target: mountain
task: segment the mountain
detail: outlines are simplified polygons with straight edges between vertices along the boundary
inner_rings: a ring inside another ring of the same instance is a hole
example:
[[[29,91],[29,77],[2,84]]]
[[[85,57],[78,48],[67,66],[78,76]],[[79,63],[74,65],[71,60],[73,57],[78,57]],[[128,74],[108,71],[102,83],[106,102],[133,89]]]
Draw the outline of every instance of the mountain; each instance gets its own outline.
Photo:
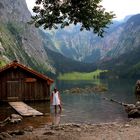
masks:
[[[103,61],[99,63],[98,64],[98,68],[103,69],[107,69],[109,70],[107,74],[108,75],[104,74],[108,77],[113,77],[130,78],[136,78],[140,77],[140,54],[139,56],[140,52],[140,44],[139,47],[135,49],[134,50],[123,54],[116,58],[114,58],[108,61]]]
[[[33,69],[38,70],[38,71],[48,75],[55,76],[60,73],[75,71],[79,71],[82,72],[87,71],[91,71],[96,69],[96,65],[95,67],[94,64],[87,64],[76,61],[68,58],[56,52],[55,53],[54,41],[53,43],[52,38],[49,33],[48,36],[46,32],[45,38],[44,36],[43,38],[44,34],[40,29],[36,29],[33,25],[30,25],[26,22],[30,21],[31,14],[30,13],[27,8],[27,6],[25,0],[8,0],[4,1],[0,0],[0,15],[1,13],[0,20],[0,66],[4,65],[4,64],[16,59],[17,60],[22,63],[33,68]],[[48,47],[54,50],[54,51],[52,51],[46,48],[47,47]]]
[[[108,52],[112,55],[110,56],[117,57],[122,54],[132,51],[136,48],[139,47],[140,43],[140,39],[139,41],[140,35],[140,14],[136,14],[138,15],[135,15],[128,19],[126,23],[124,24],[123,29],[120,35],[116,45],[115,45],[111,51],[112,52]]]
[[[77,60],[82,62],[91,63],[99,61],[103,59],[111,59],[129,51],[130,50],[131,52],[132,48],[135,48],[139,43],[139,34],[138,36],[139,29],[135,26],[135,22],[137,22],[133,19],[136,18],[137,19],[139,15],[132,16],[128,15],[123,21],[124,22],[113,21],[113,24],[110,25],[108,29],[105,29],[104,37],[102,38],[101,38],[94,34],[90,31],[85,31],[81,32],[80,29],[79,25],[76,26],[72,25],[71,26],[64,29],[60,29],[51,31],[46,31],[43,36],[49,38],[51,43],[53,47],[47,46],[47,47],[53,51],[58,52],[67,57],[72,59]],[[134,46],[129,48],[130,44],[129,44],[130,42],[132,46]],[[138,42],[137,43],[137,44],[133,45],[134,42]],[[137,32],[137,38],[135,33],[135,32]],[[133,29],[133,32],[130,31]],[[132,40],[134,41],[133,43]]]
[[[93,62],[97,64],[99,68],[103,69],[107,69],[110,70],[110,75],[116,75],[122,77],[135,77],[139,75],[140,65],[140,60],[139,56],[140,52],[140,39],[139,41],[140,33],[140,14],[138,14],[127,18],[122,22],[113,21],[115,22],[105,31],[108,31],[104,34],[104,38],[100,38],[93,34],[93,33],[85,31],[84,32],[80,32],[78,26],[71,26],[68,28],[61,30],[61,29],[52,31],[48,31],[42,34],[42,36],[46,42],[46,43],[51,44],[53,44],[51,46],[47,45],[46,47],[50,49],[55,52],[59,53],[69,58],[83,62],[93,63]],[[46,37],[47,35],[47,39],[45,39]]]
[[[43,42],[41,37],[38,31],[40,31],[34,27],[26,23],[31,20],[30,19],[31,15],[27,8],[27,6],[25,0],[0,0],[0,50],[0,60],[1,66],[3,63],[7,63],[15,59],[26,65],[27,65],[39,71],[44,73],[48,71],[50,71],[55,74],[55,69],[50,65],[48,57],[46,51],[43,46]]]
[[[89,72],[93,71],[97,69],[96,65],[94,63],[88,64],[90,63],[85,63],[77,61],[74,60],[66,57],[59,53],[55,52],[51,50],[46,47],[45,46],[48,56],[49,59],[51,64],[57,69],[56,74],[58,75],[60,73],[65,73],[77,71],[78,72]]]
[[[92,63],[97,61],[104,57],[113,47],[115,45],[116,45],[119,35],[120,36],[122,29],[123,24],[119,22],[115,21],[114,22],[111,26],[110,24],[110,28],[105,31],[108,32],[104,34],[104,38],[99,37],[92,32],[90,31],[80,31],[80,26],[78,25],[76,26],[72,25],[64,29],[60,29],[51,31],[46,31],[44,35],[44,40],[45,38],[45,37],[50,38],[50,42],[53,44],[53,48],[48,45],[47,47],[53,51],[58,52],[67,57],[75,60],[87,63]]]
[[[71,25],[65,29],[61,29],[42,32],[41,30],[37,29],[32,25],[26,24],[30,19],[31,15],[27,8],[25,0],[8,0],[4,1],[0,0],[0,62],[0,66],[4,65],[4,64],[16,59],[24,64],[29,66],[43,73],[62,73],[74,71],[87,72],[95,70],[97,67],[102,69],[106,69],[110,70],[111,74],[125,77],[128,75],[132,75],[129,77],[134,77],[139,75],[140,65],[140,60],[139,56],[140,50],[140,14],[132,16],[125,22],[120,22],[114,21],[112,25],[111,24],[104,34],[104,38],[101,38],[91,32],[87,31],[80,32],[78,24],[77,26]]]
[[[140,39],[139,41],[140,35],[140,14],[137,14],[128,19],[126,23],[124,25],[123,30],[118,40],[118,42],[114,48],[109,52],[112,59],[106,60],[104,59],[100,62],[98,67],[105,69],[109,69],[111,72],[110,71],[108,75],[117,75],[120,77],[127,77],[136,78],[140,77]]]

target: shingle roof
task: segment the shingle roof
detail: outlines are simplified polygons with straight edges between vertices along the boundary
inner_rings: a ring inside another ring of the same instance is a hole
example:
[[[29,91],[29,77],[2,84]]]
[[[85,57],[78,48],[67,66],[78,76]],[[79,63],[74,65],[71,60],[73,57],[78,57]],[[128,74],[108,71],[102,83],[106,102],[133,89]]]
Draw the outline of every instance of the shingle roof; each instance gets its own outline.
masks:
[[[51,84],[55,81],[50,78],[32,69],[24,65],[17,62],[18,61],[14,61],[10,63],[1,68],[0,69],[0,73],[12,67],[16,67],[15,66],[19,67],[24,70],[29,72],[39,77],[40,78],[48,81],[48,84]]]

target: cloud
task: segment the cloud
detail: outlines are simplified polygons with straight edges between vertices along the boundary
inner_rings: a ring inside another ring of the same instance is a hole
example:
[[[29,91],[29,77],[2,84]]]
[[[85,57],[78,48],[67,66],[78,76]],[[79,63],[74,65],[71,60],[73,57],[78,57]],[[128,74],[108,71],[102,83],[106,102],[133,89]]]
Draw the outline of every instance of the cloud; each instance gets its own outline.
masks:
[[[107,11],[113,11],[116,15],[118,20],[119,19],[123,19],[125,16],[135,14],[140,13],[140,0],[103,0],[101,4],[105,7]]]

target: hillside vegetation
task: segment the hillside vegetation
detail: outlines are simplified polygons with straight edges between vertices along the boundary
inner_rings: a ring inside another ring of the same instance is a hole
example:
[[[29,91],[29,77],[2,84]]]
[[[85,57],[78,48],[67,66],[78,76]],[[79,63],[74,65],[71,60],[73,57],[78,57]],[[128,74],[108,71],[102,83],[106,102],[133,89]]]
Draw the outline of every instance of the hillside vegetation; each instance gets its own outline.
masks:
[[[25,0],[20,1],[16,0],[12,1],[12,2],[9,0],[5,1],[1,1],[0,4],[0,14],[1,12],[0,21],[0,61],[3,66],[3,62],[8,63],[14,60],[18,60],[19,62],[28,66],[42,73],[45,73],[49,71],[53,73],[55,73],[54,69],[49,63],[48,57],[46,52],[43,47],[43,43],[37,29],[36,28],[32,26],[27,24],[27,23],[30,19],[31,15],[27,8],[27,6]]]
[[[99,67],[103,69],[108,69],[109,71],[107,76],[109,77],[116,76],[116,75],[120,77],[127,78],[139,78],[140,76],[140,39],[139,41],[140,35],[140,14],[133,16],[129,19],[125,25],[124,30],[121,35],[119,41],[117,45],[114,49],[114,51],[109,52],[116,57],[112,57],[112,59],[106,60],[105,59],[103,60],[99,63]],[[118,55],[119,54],[121,55]]]
[[[107,70],[97,70],[92,72],[86,73],[82,72],[84,73],[78,72],[74,72],[62,74],[59,75],[58,79],[63,80],[89,80],[98,79],[99,78],[101,73],[103,72],[107,72]]]
[[[48,55],[48,57],[52,66],[56,68],[56,73],[58,77],[59,73],[70,73],[74,71],[79,72],[88,72],[95,71],[97,68],[95,64],[94,63],[88,64],[82,62],[76,61],[66,57],[59,53],[55,52],[51,50],[46,47],[45,48],[45,49]]]
[[[6,62],[0,58],[0,68],[6,65]]]

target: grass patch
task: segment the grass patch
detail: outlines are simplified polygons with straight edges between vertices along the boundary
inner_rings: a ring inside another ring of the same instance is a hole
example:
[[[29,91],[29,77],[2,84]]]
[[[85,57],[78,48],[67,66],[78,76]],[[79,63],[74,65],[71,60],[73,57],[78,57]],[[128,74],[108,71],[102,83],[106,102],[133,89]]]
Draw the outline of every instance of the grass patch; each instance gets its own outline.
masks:
[[[100,75],[100,73],[105,72],[107,72],[107,70],[95,70],[97,71],[87,73],[75,72],[68,73],[62,74],[61,73],[58,77],[59,80],[88,80],[99,79]]]
[[[0,60],[0,68],[6,65],[6,62],[2,60]]]

